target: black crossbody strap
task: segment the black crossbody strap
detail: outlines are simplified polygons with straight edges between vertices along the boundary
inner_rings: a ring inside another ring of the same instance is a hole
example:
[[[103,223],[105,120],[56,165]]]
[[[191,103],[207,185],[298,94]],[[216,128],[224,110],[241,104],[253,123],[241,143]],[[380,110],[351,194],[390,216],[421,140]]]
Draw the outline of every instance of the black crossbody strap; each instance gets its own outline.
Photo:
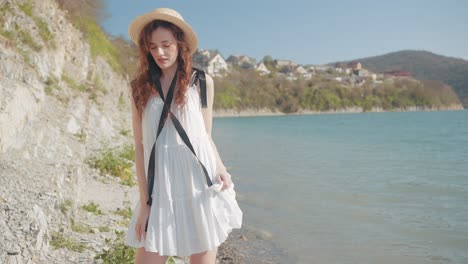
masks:
[[[156,139],[151,151],[150,160],[148,167],[148,199],[147,204],[150,205],[152,204],[152,198],[151,196],[153,188],[154,182],[155,164],[155,146],[158,138],[163,128],[168,116],[169,115],[179,135],[187,146],[190,149],[197,159],[203,170],[208,186],[212,186],[213,185],[206,168],[197,156],[191,143],[189,138],[186,133],[179,121],[176,117],[170,110],[171,106],[177,78],[177,71],[173,78],[173,79],[169,88],[167,98],[165,99],[159,79],[159,77],[154,60],[151,55],[148,55],[149,67],[151,79],[159,94],[164,103],[163,109],[160,117]],[[205,86],[205,96],[206,94],[206,84]],[[205,76],[203,73],[203,79]]]
[[[182,126],[176,117],[171,113],[170,116],[173,123],[180,136],[195,156],[196,157],[198,162],[201,166],[205,175],[205,178],[207,182],[208,186],[212,186],[213,184],[211,180],[208,175],[209,175],[207,170],[200,160],[196,154],[194,149],[190,141],[190,140]]]
[[[186,132],[181,124],[174,114],[170,111],[170,107],[172,104],[172,100],[173,96],[176,77],[177,72],[171,83],[170,90],[169,88],[167,99],[162,101],[165,101],[164,108],[167,112],[160,115],[166,119],[168,114],[169,115],[179,135],[190,150],[197,159],[198,163],[202,166],[208,186],[212,186],[212,182],[208,175],[209,175],[207,170],[203,164],[199,159],[194,149]],[[159,136],[160,132],[161,132],[165,122],[165,120],[160,119],[156,140]],[[162,85],[161,85],[158,77],[155,81],[156,81],[158,91],[163,94],[161,89]]]
[[[207,99],[206,80],[206,75],[204,71],[194,67],[192,67],[193,71],[195,71],[196,77],[195,81],[193,82],[197,82],[198,81],[200,85],[200,91],[201,103],[203,108],[207,108]]]
[[[206,79],[205,72],[203,71],[199,71],[199,78],[198,78],[200,82],[200,87],[201,95],[202,107],[205,108],[207,107],[207,98],[206,83]]]
[[[171,102],[173,97],[174,87],[176,83],[177,77],[177,70],[168,91],[167,100],[164,99],[164,95],[155,66],[155,63],[151,56],[150,67],[149,66],[150,74],[152,82],[156,84],[156,87],[160,96],[164,103],[164,104],[159,121],[157,133],[155,142],[152,147],[150,158],[148,166],[148,175],[149,175],[147,184],[148,192],[148,199],[147,204],[150,205],[152,204],[152,199],[151,195],[153,190],[154,183],[155,165],[155,152],[156,142],[158,137],[162,130],[168,115],[170,111],[170,106],[167,102]]]

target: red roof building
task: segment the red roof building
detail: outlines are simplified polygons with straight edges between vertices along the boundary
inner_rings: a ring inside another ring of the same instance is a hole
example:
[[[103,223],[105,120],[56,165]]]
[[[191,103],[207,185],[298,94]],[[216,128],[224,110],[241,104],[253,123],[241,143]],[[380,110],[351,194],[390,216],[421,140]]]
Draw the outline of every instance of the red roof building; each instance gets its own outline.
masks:
[[[353,61],[347,64],[347,68],[352,68],[350,69],[357,70],[355,69],[359,70],[362,69],[362,64],[360,62],[356,61]]]

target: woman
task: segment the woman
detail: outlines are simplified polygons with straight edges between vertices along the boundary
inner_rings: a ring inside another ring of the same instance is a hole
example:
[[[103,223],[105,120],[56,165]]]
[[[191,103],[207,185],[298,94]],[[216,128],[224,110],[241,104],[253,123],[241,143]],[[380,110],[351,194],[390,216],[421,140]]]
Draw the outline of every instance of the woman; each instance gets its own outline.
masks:
[[[131,85],[133,126],[136,160],[136,170],[140,195],[140,200],[135,206],[125,241],[127,245],[137,248],[135,263],[165,263],[168,256],[190,256],[190,263],[215,263],[217,248],[225,240],[232,229],[241,227],[242,213],[235,199],[234,185],[219,155],[211,136],[214,87],[212,78],[206,74],[206,109],[200,105],[200,86],[192,73],[191,58],[197,47],[197,37],[191,28],[174,9],[160,8],[136,18],[129,26],[129,35],[138,47],[141,55],[139,73]],[[176,127],[178,121],[188,136],[195,155],[182,139]],[[161,118],[165,103],[172,102],[166,118]],[[146,176],[153,173],[154,183]],[[150,196],[147,189],[151,185],[153,189]],[[160,130],[160,119],[165,120]],[[154,169],[149,165],[154,164]]]

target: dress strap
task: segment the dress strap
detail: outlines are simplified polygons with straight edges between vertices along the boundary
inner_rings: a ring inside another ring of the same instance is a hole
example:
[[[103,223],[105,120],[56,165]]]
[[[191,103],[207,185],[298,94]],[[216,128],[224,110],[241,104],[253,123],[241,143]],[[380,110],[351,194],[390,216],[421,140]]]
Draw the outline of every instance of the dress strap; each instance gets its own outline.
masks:
[[[194,67],[192,67],[192,83],[196,83],[197,82],[199,83],[200,91],[201,104],[203,108],[207,108],[207,99],[206,80],[206,75],[204,71]]]
[[[178,133],[184,142],[191,151],[194,154],[202,168],[206,178],[207,184],[210,188],[213,184],[206,168],[197,156],[188,136],[183,127],[175,115],[171,112],[171,105],[173,100],[173,96],[177,78],[177,70],[170,85],[166,99],[163,93],[162,88],[156,68],[156,64],[154,60],[151,55],[148,55],[149,67],[151,79],[159,94],[164,103],[159,122],[155,143],[154,143],[151,151],[150,160],[148,167],[148,199],[147,204],[150,205],[152,204],[152,194],[154,182],[155,162],[154,163],[155,155],[155,148],[157,140],[166,122],[167,117],[169,116],[173,123]]]

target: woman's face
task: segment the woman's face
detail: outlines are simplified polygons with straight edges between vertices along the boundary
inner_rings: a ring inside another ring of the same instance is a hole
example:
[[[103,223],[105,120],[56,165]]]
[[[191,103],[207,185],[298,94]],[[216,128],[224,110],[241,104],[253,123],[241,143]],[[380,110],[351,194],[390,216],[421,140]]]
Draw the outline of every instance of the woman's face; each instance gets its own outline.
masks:
[[[158,66],[163,70],[167,69],[174,65],[177,59],[178,53],[178,48],[177,41],[172,32],[168,29],[162,27],[158,27],[157,29],[152,32],[150,39],[150,52]]]

